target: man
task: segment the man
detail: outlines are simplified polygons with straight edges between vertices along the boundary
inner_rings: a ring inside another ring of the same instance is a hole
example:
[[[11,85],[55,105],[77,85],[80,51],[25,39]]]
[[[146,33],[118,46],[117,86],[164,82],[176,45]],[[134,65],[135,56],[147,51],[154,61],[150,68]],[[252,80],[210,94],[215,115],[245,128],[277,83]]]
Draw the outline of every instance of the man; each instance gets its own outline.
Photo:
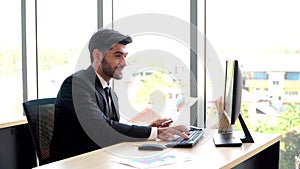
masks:
[[[188,138],[189,130],[183,125],[171,127],[163,123],[170,119],[159,119],[155,121],[148,126],[128,125],[119,122],[119,116],[118,99],[116,93],[111,90],[110,94],[105,92],[106,88],[109,87],[111,79],[121,79],[123,75],[122,71],[126,65],[127,50],[126,45],[132,42],[131,37],[123,35],[114,30],[104,29],[96,32],[91,38],[89,44],[90,57],[92,64],[88,69],[79,71],[65,79],[58,93],[55,105],[54,130],[50,147],[50,157],[51,161],[56,161],[111,145],[126,141],[131,141],[154,140],[157,138],[164,140],[172,139],[177,135],[186,139]]]

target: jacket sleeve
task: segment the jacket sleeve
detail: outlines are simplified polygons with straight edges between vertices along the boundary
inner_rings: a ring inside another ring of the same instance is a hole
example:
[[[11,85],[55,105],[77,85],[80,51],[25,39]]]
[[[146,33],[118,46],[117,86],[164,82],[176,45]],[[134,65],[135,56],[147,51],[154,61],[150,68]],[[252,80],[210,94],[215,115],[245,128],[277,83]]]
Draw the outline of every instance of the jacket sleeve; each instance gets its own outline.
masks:
[[[146,140],[150,135],[151,131],[151,127],[147,126],[129,125],[121,123],[112,120],[105,116],[105,114],[101,108],[101,100],[97,104],[97,99],[103,99],[101,96],[97,95],[97,92],[95,88],[95,84],[91,80],[87,78],[89,76],[78,76],[74,75],[72,79],[69,83],[73,83],[66,86],[72,86],[72,96],[74,111],[77,117],[80,124],[89,137],[96,143],[101,147],[103,147],[122,142],[127,141],[137,141]]]

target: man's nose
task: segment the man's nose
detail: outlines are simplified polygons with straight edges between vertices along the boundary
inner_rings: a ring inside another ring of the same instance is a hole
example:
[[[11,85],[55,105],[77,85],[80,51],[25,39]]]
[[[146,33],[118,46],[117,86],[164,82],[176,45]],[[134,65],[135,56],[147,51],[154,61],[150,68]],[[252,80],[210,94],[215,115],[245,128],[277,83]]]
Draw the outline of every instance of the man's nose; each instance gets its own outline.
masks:
[[[125,57],[122,57],[121,63],[119,63],[123,66],[127,66],[127,61]]]

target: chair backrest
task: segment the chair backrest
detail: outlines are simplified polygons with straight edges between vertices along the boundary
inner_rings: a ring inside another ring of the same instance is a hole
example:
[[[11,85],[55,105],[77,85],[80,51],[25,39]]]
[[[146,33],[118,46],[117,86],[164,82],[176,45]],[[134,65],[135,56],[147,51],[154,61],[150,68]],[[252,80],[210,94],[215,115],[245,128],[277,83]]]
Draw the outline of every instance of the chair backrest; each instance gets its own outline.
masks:
[[[55,98],[45,98],[43,99],[31,100],[23,103],[23,106],[25,113],[30,129],[37,155],[38,159],[39,165],[41,165],[49,163],[49,147],[52,136],[53,131],[54,117],[54,108]]]

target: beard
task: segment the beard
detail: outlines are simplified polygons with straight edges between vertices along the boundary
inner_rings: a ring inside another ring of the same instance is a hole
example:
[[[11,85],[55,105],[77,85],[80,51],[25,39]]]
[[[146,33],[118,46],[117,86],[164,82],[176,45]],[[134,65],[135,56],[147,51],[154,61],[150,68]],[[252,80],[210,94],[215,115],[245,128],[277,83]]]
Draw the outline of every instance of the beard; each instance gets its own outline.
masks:
[[[117,70],[119,69],[122,69],[122,67],[118,66],[115,68],[111,67],[111,66],[107,61],[105,57],[104,56],[104,60],[103,58],[101,62],[102,68],[102,72],[108,76],[112,78],[117,79],[117,80],[122,79],[123,76],[121,71],[119,74]]]

